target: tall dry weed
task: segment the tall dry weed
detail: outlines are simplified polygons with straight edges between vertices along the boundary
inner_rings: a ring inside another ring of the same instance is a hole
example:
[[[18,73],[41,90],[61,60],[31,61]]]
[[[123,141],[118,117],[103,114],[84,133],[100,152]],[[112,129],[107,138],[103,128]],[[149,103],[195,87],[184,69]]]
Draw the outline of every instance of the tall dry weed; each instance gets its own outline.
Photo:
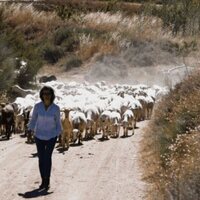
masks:
[[[143,141],[143,163],[144,169],[148,167],[148,172],[146,169],[145,179],[151,183],[152,187],[149,193],[149,198],[154,200],[161,199],[165,200],[172,199],[190,200],[195,199],[199,199],[200,195],[200,166],[200,160],[199,158],[200,148],[199,144],[200,140],[200,83],[200,72],[197,72],[189,77],[181,83],[176,86],[160,103],[154,113],[154,118],[145,134]]]
[[[150,39],[163,38],[169,38],[170,34],[166,31],[164,32],[162,28],[162,21],[155,17],[148,17],[143,15],[125,16],[122,13],[118,12],[113,14],[113,13],[96,12],[94,13],[90,13],[83,16],[83,23],[87,26],[91,28],[102,30],[104,30],[108,32],[118,32],[120,35],[125,36],[130,38],[135,36],[135,38],[139,37],[145,39],[145,38]]]
[[[1,3],[0,7],[4,9],[3,15],[5,22],[10,26],[15,29],[19,30],[23,32],[36,32],[40,31],[41,32],[45,32],[45,33],[57,27],[61,24],[61,19],[57,16],[55,12],[49,12],[39,11],[34,8],[31,4],[27,5],[19,4],[12,4],[7,6]]]
[[[80,45],[79,54],[80,58],[84,61],[89,60],[87,59],[91,58],[96,54],[100,55],[104,55],[116,52],[116,46],[114,44],[110,43],[107,42],[97,38],[98,39],[91,38],[88,36],[82,35],[80,41]]]

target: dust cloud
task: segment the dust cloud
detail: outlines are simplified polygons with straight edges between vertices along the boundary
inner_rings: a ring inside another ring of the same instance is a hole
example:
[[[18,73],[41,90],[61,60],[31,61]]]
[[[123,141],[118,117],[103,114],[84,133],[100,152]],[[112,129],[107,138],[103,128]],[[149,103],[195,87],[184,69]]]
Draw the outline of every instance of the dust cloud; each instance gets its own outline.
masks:
[[[82,82],[86,81],[92,83],[99,81],[105,81],[109,84],[146,84],[150,86],[156,85],[172,87],[179,82],[187,75],[191,68],[187,68],[183,65],[182,58],[178,57],[176,51],[175,47],[170,43],[165,41],[159,42],[142,42],[134,41],[130,46],[126,48],[122,48],[121,52],[117,56],[116,54],[110,55],[95,55],[91,62],[87,63],[83,66],[79,68],[75,68],[68,72],[62,71],[56,71],[54,67],[50,72],[50,67],[45,68],[40,74],[46,75],[47,74],[54,74],[60,81],[67,82],[73,81]]]
[[[119,55],[107,55],[98,57],[95,62],[91,63],[90,68],[88,72],[85,76],[85,80],[90,82],[94,82],[103,80],[111,83],[128,84],[140,84],[155,85],[166,86],[166,85],[176,83],[183,79],[185,75],[182,71],[186,70],[178,67],[182,65],[181,59],[177,57],[174,49],[171,46],[170,48],[168,43],[134,42],[128,49],[123,49]],[[169,70],[174,68],[178,68],[175,73]],[[173,83],[170,77],[173,77]],[[170,71],[170,73],[166,72]]]

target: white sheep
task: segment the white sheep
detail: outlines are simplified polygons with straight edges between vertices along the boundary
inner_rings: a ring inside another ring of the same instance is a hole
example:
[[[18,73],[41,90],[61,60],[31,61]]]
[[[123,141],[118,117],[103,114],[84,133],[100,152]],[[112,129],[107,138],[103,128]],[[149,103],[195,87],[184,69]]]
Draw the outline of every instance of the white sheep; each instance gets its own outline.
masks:
[[[88,139],[94,137],[97,133],[99,121],[99,112],[98,108],[94,105],[88,105],[87,107],[86,105],[84,112],[86,116],[87,123],[86,128],[85,138]]]
[[[131,128],[132,130],[132,134],[134,134],[135,121],[136,123],[134,114],[131,110],[127,110],[123,115],[122,120],[123,132],[123,136],[126,137],[128,136],[128,129]]]
[[[121,116],[119,112],[113,111],[111,113],[110,119],[111,117],[111,132],[114,137],[119,137],[120,130],[121,124]]]

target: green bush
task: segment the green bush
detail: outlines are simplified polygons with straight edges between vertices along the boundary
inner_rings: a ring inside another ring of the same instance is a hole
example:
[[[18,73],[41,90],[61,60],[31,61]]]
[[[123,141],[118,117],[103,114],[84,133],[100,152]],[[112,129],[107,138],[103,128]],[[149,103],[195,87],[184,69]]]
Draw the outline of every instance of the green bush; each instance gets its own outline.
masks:
[[[55,64],[64,54],[63,50],[59,47],[53,46],[55,45],[48,44],[47,45],[43,47],[41,54],[42,54],[42,58],[46,61],[51,64]]]
[[[17,84],[21,87],[23,88],[27,88],[31,86],[31,83],[34,79],[38,71],[42,65],[42,61],[38,60],[40,59],[36,59],[34,60],[28,60],[27,62],[27,66],[23,69],[19,70],[19,72],[16,77],[15,82]]]
[[[5,28],[5,25],[3,16],[4,12],[3,14],[4,10],[3,8],[0,8],[0,28],[1,30]]]
[[[65,28],[61,28],[56,31],[54,35],[54,44],[57,45],[61,45],[63,41],[64,41],[71,38],[72,36],[72,29],[71,31],[69,27],[63,27]]]
[[[5,59],[2,63],[1,61],[0,70],[0,91],[6,90],[8,88],[13,84],[15,77],[15,72],[14,74],[15,67],[14,69],[15,64],[14,59],[10,58]]]
[[[81,66],[82,65],[82,61],[79,57],[75,56],[72,56],[68,58],[65,66],[65,70],[67,71],[73,69],[71,68],[76,68]]]
[[[164,28],[170,28],[172,32],[173,36],[179,33],[181,33],[184,35],[192,35],[199,34],[200,30],[200,3],[199,1],[191,0],[165,0],[167,1],[163,1],[163,3],[161,7],[153,6],[149,6],[149,13],[157,16],[162,19]],[[148,10],[147,6],[146,8],[146,12]]]
[[[69,1],[68,4],[62,5],[57,5],[56,10],[57,15],[63,20],[71,18],[74,14],[75,14],[76,10],[70,3]]]
[[[65,40],[62,44],[61,46],[64,51],[67,52],[71,52],[75,51],[78,47],[79,45],[79,41],[74,38],[70,38],[69,40]]]
[[[15,30],[10,30],[12,29],[8,28],[1,34],[0,35],[0,66],[4,73],[3,74],[1,73],[2,78],[1,79],[2,83],[1,85],[1,89],[9,89],[9,88],[13,83],[19,85],[24,88],[30,86],[30,82],[33,81],[34,78],[38,70],[42,65],[42,59],[39,53],[37,45],[33,45],[29,43],[27,43],[23,36],[20,32],[16,32]],[[25,60],[28,64],[26,70],[20,70],[21,65],[20,61]],[[17,71],[19,72],[17,73],[13,73]]]

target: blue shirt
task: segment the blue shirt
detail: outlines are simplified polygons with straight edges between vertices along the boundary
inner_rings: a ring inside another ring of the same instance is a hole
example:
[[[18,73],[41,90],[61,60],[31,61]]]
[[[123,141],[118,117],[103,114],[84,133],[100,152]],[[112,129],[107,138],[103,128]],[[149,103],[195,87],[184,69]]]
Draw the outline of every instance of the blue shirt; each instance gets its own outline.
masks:
[[[34,135],[38,138],[42,140],[48,140],[57,136],[61,133],[62,129],[61,121],[60,116],[60,107],[53,103],[49,106],[47,110],[45,110],[45,106],[43,102],[38,102],[40,103],[35,104],[30,122],[28,124],[28,129],[34,131]]]

